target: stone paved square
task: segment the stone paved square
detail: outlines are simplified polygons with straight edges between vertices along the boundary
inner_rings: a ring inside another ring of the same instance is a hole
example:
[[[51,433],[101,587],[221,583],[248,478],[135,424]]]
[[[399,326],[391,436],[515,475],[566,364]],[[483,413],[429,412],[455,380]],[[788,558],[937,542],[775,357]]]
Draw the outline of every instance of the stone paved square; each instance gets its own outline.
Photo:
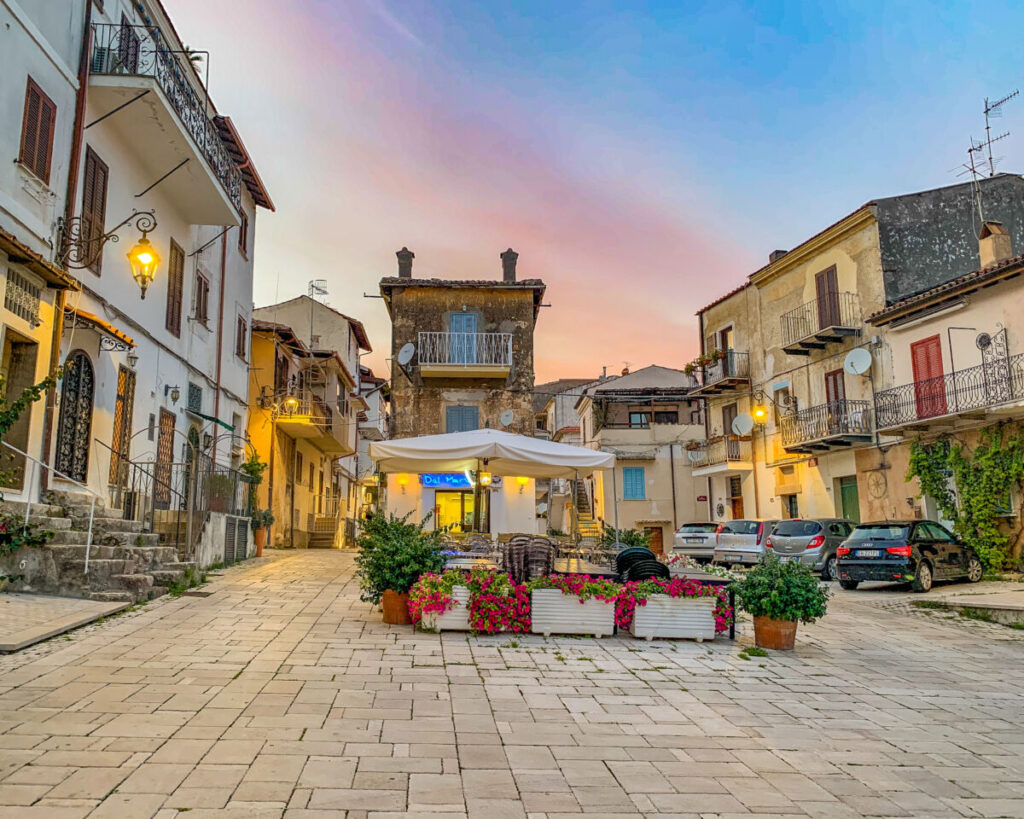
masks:
[[[405,816],[555,819],[571,817],[878,816],[917,817],[1024,816],[1024,633],[1004,627],[928,614],[910,607],[903,591],[837,592],[823,622],[801,627],[796,652],[741,659],[750,626],[742,623],[738,641],[645,643],[628,638],[592,639],[424,634],[380,623],[380,613],[359,601],[351,554],[333,551],[282,552],[227,570],[210,584],[211,597],[168,598],[0,660],[0,817],[263,817],[369,819]]]

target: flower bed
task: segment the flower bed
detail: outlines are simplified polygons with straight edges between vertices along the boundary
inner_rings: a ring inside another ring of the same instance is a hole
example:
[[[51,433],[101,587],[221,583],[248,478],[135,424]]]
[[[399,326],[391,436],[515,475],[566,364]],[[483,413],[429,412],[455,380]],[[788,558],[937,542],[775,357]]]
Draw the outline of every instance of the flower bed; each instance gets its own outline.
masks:
[[[614,634],[615,606],[620,589],[619,585],[611,581],[582,575],[565,576],[547,576],[533,580],[528,585],[531,592],[531,631],[549,636],[553,634],[591,634],[597,637]]]
[[[670,580],[654,579],[624,583],[616,601],[616,623],[620,628],[633,630],[637,607],[645,607],[653,596],[665,596],[670,599],[703,600],[713,601],[710,607],[715,631],[709,636],[728,630],[734,614],[728,603],[728,588],[706,585],[680,576]],[[654,625],[653,618],[644,618],[645,622],[641,622],[640,629],[645,632],[636,636],[645,636]],[[693,607],[675,607],[676,613],[681,615],[689,608],[693,611],[703,608],[706,604]],[[672,608],[659,601],[658,612],[671,612]],[[680,623],[679,629],[696,630],[697,626]],[[701,640],[708,631],[701,626]],[[674,636],[659,633],[652,636]],[[683,637],[699,635],[678,634]]]
[[[506,574],[477,567],[468,573],[460,570],[449,570],[439,574],[423,574],[410,591],[409,608],[411,621],[426,630],[471,630],[477,633],[526,632],[530,627],[530,612],[529,597],[525,587],[514,583]]]

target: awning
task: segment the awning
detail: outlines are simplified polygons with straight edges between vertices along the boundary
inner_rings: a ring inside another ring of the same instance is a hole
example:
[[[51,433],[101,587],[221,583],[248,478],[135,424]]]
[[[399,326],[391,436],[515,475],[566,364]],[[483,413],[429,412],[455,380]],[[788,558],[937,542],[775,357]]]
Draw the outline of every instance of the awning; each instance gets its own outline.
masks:
[[[68,272],[48,261],[41,255],[32,250],[13,235],[0,228],[0,249],[7,254],[8,258],[12,263],[22,265],[45,280],[49,286],[58,289],[67,289],[80,290],[80,285]]]
[[[102,345],[100,349],[117,349],[126,350],[136,346],[132,337],[115,327],[109,322],[85,310],[72,308],[65,308],[65,327],[93,330],[111,339],[110,345]]]
[[[482,468],[492,474],[538,478],[568,478],[591,475],[594,471],[614,468],[615,455],[576,446],[489,429],[472,431],[375,442],[370,444],[369,453],[381,472],[457,472]]]

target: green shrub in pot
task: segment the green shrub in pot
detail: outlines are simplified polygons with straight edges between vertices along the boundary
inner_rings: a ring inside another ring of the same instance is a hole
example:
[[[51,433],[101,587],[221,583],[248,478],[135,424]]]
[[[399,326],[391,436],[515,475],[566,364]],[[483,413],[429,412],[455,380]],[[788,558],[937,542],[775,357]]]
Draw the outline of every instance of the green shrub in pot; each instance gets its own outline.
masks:
[[[773,553],[768,553],[762,562],[732,585],[740,608],[754,616],[755,642],[763,648],[792,649],[798,622],[811,623],[825,615],[829,593],[809,567],[798,561],[781,562]]]
[[[420,575],[427,572],[438,573],[444,569],[445,558],[441,553],[443,546],[441,532],[424,530],[424,522],[413,524],[408,522],[409,515],[401,517],[390,514],[379,513],[364,520],[363,530],[357,542],[358,552],[356,559],[359,574],[362,601],[380,604],[386,590],[406,595]]]

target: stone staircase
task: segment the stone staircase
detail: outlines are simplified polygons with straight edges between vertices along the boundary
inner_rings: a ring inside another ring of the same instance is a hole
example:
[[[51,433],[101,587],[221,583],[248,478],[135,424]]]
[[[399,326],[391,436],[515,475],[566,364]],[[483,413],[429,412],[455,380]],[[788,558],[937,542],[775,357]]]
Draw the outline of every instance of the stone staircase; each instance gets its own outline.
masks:
[[[59,492],[48,492],[44,503],[31,504],[29,522],[54,533],[54,537],[43,547],[25,547],[0,559],[0,573],[10,577],[9,588],[13,590],[108,601],[140,602],[165,594],[172,584],[183,581],[196,564],[180,561],[176,548],[160,545],[160,534],[143,532],[141,522],[123,519],[121,510],[108,508],[98,498],[94,509],[93,538],[89,552],[88,575],[85,571],[91,496],[83,493]],[[0,511],[21,518],[24,514],[24,504],[0,501]]]
[[[577,528],[582,539],[599,539],[601,535],[601,527],[594,517],[589,494],[585,482],[581,480],[571,480],[573,503],[576,512]]]

